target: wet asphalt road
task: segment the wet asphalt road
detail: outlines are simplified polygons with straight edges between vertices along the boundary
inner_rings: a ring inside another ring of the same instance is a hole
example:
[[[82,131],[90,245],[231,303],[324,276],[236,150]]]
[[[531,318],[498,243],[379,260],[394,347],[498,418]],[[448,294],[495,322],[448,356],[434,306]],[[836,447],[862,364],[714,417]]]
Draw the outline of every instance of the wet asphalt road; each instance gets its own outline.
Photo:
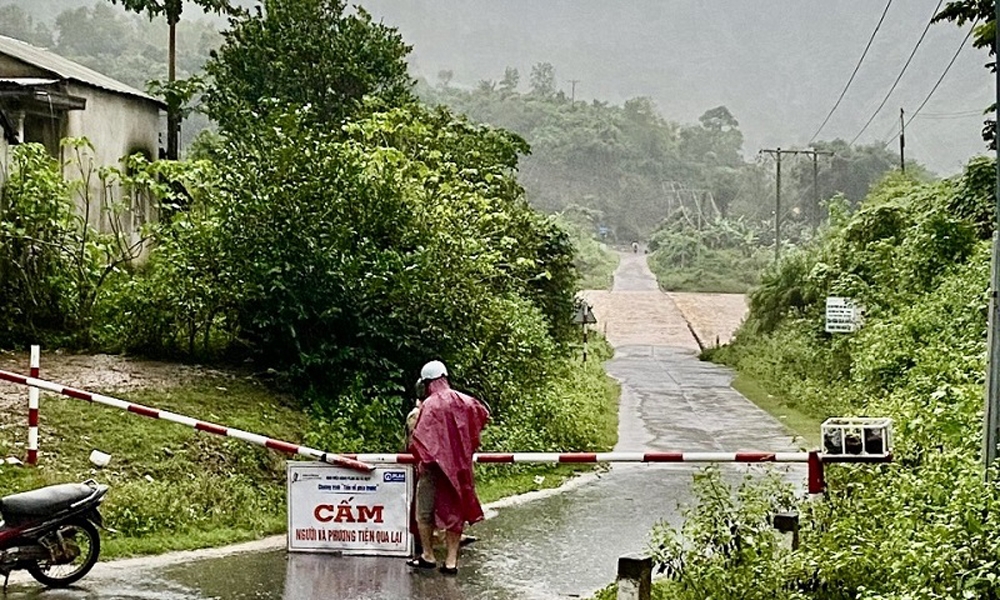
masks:
[[[566,492],[499,509],[493,517],[473,528],[480,541],[463,552],[459,577],[449,578],[436,573],[413,573],[400,559],[296,555],[274,550],[160,566],[145,566],[140,562],[102,564],[73,591],[44,591],[32,584],[16,585],[6,595],[11,600],[26,598],[218,599],[223,600],[250,599],[310,600],[315,599],[386,600],[399,598],[457,600],[547,599],[585,597],[614,580],[618,555],[644,550],[651,527],[658,521],[679,522],[679,506],[689,502],[692,467],[685,465],[620,465]],[[780,424],[730,388],[731,372],[697,360],[685,324],[670,323],[648,328],[648,340],[635,325],[647,319],[681,318],[668,296],[659,293],[642,255],[624,254],[605,308],[595,306],[600,320],[624,319],[633,330],[606,369],[622,383],[618,451],[725,450],[795,450],[791,437]],[[735,479],[748,467],[732,465],[725,469]],[[795,465],[789,475],[804,480],[805,470]],[[655,303],[655,313],[643,314]]]

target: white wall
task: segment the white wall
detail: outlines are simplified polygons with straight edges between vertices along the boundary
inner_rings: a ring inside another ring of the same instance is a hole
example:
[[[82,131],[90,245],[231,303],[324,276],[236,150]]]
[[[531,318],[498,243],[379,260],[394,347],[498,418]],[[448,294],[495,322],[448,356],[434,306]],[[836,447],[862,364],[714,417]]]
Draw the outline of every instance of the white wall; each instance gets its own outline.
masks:
[[[94,171],[90,191],[91,203],[89,223],[100,231],[106,232],[110,230],[110,223],[106,215],[99,209],[104,192],[97,177],[97,169],[106,166],[122,167],[121,158],[138,152],[153,160],[157,160],[161,120],[159,108],[152,102],[136,97],[114,93],[70,82],[67,91],[72,95],[86,98],[86,108],[81,111],[69,111],[66,132],[67,137],[86,137],[94,146]],[[156,217],[147,201],[133,207],[134,214],[123,222],[127,231],[135,231],[141,223]],[[82,196],[78,202],[82,215],[86,209]],[[69,176],[77,176],[70,167]],[[64,154],[64,160],[72,158]]]

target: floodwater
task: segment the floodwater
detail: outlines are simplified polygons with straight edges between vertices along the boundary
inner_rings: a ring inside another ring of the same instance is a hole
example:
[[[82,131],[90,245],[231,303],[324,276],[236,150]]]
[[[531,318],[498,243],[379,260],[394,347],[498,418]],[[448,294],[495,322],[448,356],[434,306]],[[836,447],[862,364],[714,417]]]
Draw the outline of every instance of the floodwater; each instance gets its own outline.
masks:
[[[280,599],[285,600],[341,599],[356,600],[424,599],[461,600],[553,599],[586,597],[614,580],[618,556],[645,550],[651,526],[660,521],[679,523],[679,507],[690,502],[691,475],[697,467],[682,464],[652,465],[619,465],[561,493],[498,508],[493,517],[471,529],[480,540],[462,552],[459,576],[447,577],[435,572],[413,572],[402,559],[293,554],[273,550],[191,561],[164,566],[153,560],[102,564],[74,590],[44,591],[32,584],[18,583],[6,594],[9,599],[42,598],[46,600],[96,598],[188,600]],[[730,388],[731,372],[696,359],[696,346],[679,310],[668,296],[659,292],[642,255],[623,254],[613,291],[603,293],[595,308],[598,318],[609,325],[609,337],[619,327],[615,358],[606,365],[609,373],[622,382],[618,451],[685,451],[796,450],[792,436],[776,421]],[[805,469],[800,465],[785,466],[789,477],[804,481]],[[724,470],[734,480],[752,468],[733,464]]]

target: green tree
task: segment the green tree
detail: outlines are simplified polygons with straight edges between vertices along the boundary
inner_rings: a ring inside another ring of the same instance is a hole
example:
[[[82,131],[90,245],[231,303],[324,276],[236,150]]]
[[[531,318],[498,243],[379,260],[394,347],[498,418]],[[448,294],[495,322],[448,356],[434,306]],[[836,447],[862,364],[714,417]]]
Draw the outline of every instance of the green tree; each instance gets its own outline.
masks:
[[[52,31],[43,22],[35,22],[23,9],[15,5],[0,6],[0,35],[16,38],[34,45],[45,48],[52,46],[53,40]]]
[[[412,101],[412,80],[408,74],[405,58],[410,50],[396,30],[373,20],[361,7],[349,11],[344,0],[264,0],[262,9],[233,19],[231,29],[224,33],[224,43],[205,68],[213,82],[206,95],[207,113],[220,124],[221,132],[228,134],[254,126],[261,113],[276,107],[282,110],[289,106],[309,107],[313,120],[337,129],[344,120],[370,112],[377,107],[389,107]]]
[[[499,86],[500,86],[500,90],[506,94],[512,94],[516,93],[520,80],[520,75],[518,69],[511,67],[505,67],[504,77],[501,80]]]
[[[530,77],[530,85],[531,93],[540,98],[550,98],[555,95],[556,87],[555,69],[553,65],[543,61],[532,66]]]
[[[177,34],[176,28],[184,9],[184,0],[109,0],[114,4],[120,4],[127,10],[137,13],[146,13],[150,20],[161,15],[165,18],[169,28],[168,55],[168,82],[162,88],[171,92],[171,99],[178,93],[173,88],[176,81]],[[167,157],[175,161],[179,156],[179,143],[181,116],[181,110],[176,102],[168,102],[167,145]],[[205,10],[218,14],[229,13],[233,10],[229,0],[191,0]]]

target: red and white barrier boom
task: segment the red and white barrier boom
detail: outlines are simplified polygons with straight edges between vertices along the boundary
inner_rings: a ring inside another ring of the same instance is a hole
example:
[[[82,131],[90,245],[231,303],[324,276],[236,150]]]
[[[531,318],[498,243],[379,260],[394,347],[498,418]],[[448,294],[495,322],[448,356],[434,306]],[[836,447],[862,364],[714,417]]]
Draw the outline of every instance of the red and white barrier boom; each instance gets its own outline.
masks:
[[[488,464],[520,463],[571,464],[611,462],[620,463],[806,463],[808,467],[808,491],[812,494],[824,493],[825,487],[823,462],[857,463],[890,462],[891,456],[826,456],[817,451],[805,452],[644,452],[566,453],[480,453],[474,454],[474,462]],[[372,464],[414,464],[418,461],[413,454],[345,454],[350,458]]]
[[[36,393],[40,389],[71,397],[120,409],[146,417],[174,422],[205,432],[238,439],[274,450],[308,457],[339,466],[365,472],[373,471],[372,466],[352,458],[286,442],[269,438],[238,429],[226,427],[181,415],[70,387],[33,377],[0,370],[0,379],[34,389]],[[35,417],[37,424],[37,411]]]

